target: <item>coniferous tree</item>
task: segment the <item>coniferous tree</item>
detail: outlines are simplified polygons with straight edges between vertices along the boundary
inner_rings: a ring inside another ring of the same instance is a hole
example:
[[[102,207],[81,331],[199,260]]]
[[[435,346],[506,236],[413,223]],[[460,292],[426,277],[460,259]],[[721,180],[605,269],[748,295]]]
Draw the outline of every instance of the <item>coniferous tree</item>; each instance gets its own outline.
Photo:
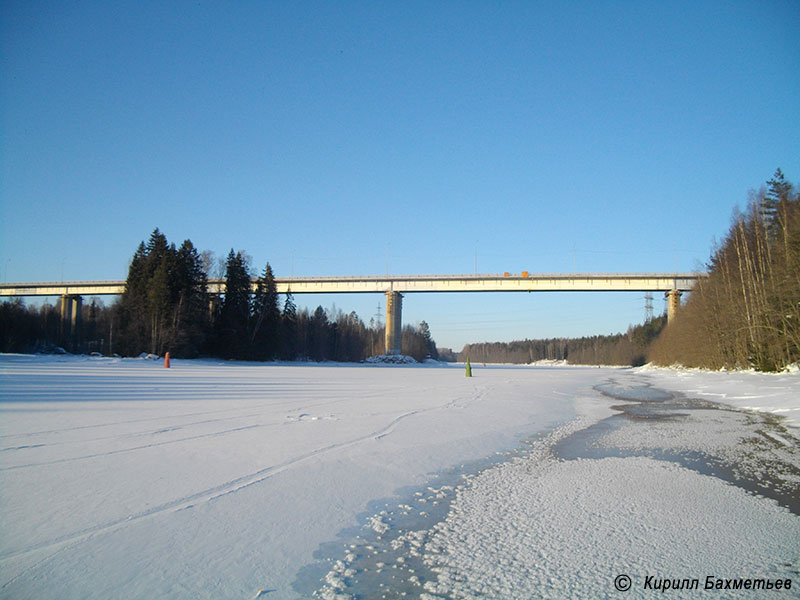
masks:
[[[761,201],[760,211],[771,238],[774,239],[782,228],[782,222],[786,220],[781,218],[781,213],[785,211],[790,198],[792,186],[786,181],[782,171],[779,167],[772,178],[767,182],[768,188]]]
[[[256,360],[270,360],[275,358],[279,351],[280,320],[281,316],[278,304],[278,295],[274,275],[271,267],[268,262],[263,273],[258,279],[252,305],[252,327],[251,340],[253,356]]]
[[[418,329],[411,325],[405,325],[402,329],[402,348],[403,354],[411,357],[420,362],[424,361],[428,355],[428,348],[424,339],[419,333]]]
[[[297,330],[296,341],[297,347],[296,358],[303,360],[309,360],[311,357],[311,337],[310,328],[311,318],[307,308],[302,308],[296,312],[296,326]]]
[[[326,313],[322,306],[318,306],[313,315],[310,319],[308,327],[309,339],[309,357],[313,360],[318,361],[322,361],[330,358],[332,354],[331,347],[332,338],[331,333],[330,324]]]
[[[206,334],[210,326],[209,317],[210,299],[207,290],[207,276],[202,257],[191,242],[187,238],[176,252],[174,274],[176,292],[172,312],[172,332],[170,338],[170,348],[172,353],[177,356],[193,357],[198,355],[204,350],[206,343]]]
[[[120,326],[118,349],[124,355],[133,355],[143,351],[148,344],[146,331],[147,313],[147,292],[149,281],[147,270],[147,250],[143,241],[141,242],[136,251],[130,263],[125,290],[118,305]]]
[[[161,354],[166,336],[167,315],[170,301],[170,280],[171,258],[175,248],[169,246],[166,238],[157,227],[151,235],[144,249],[142,264],[137,266],[137,273],[140,277],[137,294],[133,299],[136,305],[134,315],[136,320],[135,327],[141,338],[136,341],[142,345],[141,350],[156,354]]]
[[[368,354],[371,341],[370,335],[365,325],[354,311],[348,314],[338,313],[336,320],[336,346],[334,359],[338,361],[359,361],[364,359]]]
[[[434,340],[432,338],[429,325],[423,320],[419,326],[419,333],[422,337],[426,347],[428,355],[434,360],[438,360],[438,354]]]
[[[297,337],[298,333],[297,326],[297,315],[296,308],[292,295],[289,291],[286,295],[280,321],[280,357],[284,360],[293,360],[298,357],[297,350]]]
[[[190,240],[186,240],[180,249],[176,249],[159,230],[155,228],[146,245],[141,242],[130,264],[126,288],[116,310],[120,325],[117,337],[117,348],[126,355],[136,354],[145,350],[160,355],[169,350],[175,356],[197,356],[203,347],[208,330],[207,309],[208,305],[207,288],[207,276],[201,260]]]
[[[36,336],[36,322],[20,297],[0,303],[0,352],[25,352],[32,341]]]
[[[169,315],[172,302],[172,272],[174,253],[174,245],[154,256],[152,262],[154,269],[149,283],[147,296],[150,333],[150,352],[160,356],[165,350],[170,335],[169,326]]]
[[[250,346],[249,325],[251,310],[250,300],[251,282],[242,252],[236,253],[231,249],[226,262],[225,291],[217,323],[217,351],[218,355],[226,358],[245,359],[249,357]]]

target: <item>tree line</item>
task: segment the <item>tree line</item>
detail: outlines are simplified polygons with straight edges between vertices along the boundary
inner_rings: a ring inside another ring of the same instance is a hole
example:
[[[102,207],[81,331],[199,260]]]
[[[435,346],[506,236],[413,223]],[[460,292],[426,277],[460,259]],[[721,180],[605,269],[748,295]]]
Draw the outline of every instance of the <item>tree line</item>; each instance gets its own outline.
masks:
[[[250,273],[249,258],[244,252],[231,250],[224,263],[225,293],[218,295],[209,293],[210,254],[198,252],[189,239],[176,248],[157,228],[146,242],[140,243],[129,265],[125,291],[113,305],[105,307],[97,299],[82,307],[82,318],[77,340],[66,340],[60,318],[60,306],[26,307],[20,299],[0,304],[0,350],[7,352],[45,351],[63,345],[71,351],[134,356],[144,353],[189,358],[211,356],[230,359],[264,361],[272,360],[359,361],[384,352],[384,327],[379,323],[365,324],[355,312],[346,313],[336,309],[298,309],[291,294],[278,295],[275,277],[269,262],[256,278]],[[428,357],[437,358],[437,348],[425,321],[416,326],[406,325],[402,332],[404,353],[420,361]]]
[[[679,363],[685,366],[712,368],[753,368],[766,371],[780,370],[800,360],[800,197],[779,168],[763,188],[751,194],[746,211],[735,213],[728,234],[713,250],[707,268],[709,276],[699,282],[680,311],[675,323],[670,325],[653,345],[649,354],[651,360],[662,365]]]
[[[625,334],[601,335],[577,338],[556,338],[487,343],[467,344],[458,355],[460,361],[483,362],[526,364],[544,360],[565,361],[575,364],[596,365],[624,365],[637,366],[645,364],[649,347],[666,325],[666,316],[659,316],[640,325],[630,326]]]

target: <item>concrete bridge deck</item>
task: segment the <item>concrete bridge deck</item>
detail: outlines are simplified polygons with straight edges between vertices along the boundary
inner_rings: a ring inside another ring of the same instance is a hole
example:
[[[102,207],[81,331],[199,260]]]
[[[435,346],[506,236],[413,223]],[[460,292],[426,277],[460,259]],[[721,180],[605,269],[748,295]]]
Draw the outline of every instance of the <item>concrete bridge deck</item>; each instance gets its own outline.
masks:
[[[277,277],[276,282],[278,293],[383,293],[392,292],[405,293],[428,292],[508,292],[583,291],[589,292],[608,291],[689,291],[702,275],[685,273],[630,273],[586,274],[532,274],[525,275],[498,274],[480,275],[337,276],[315,277]],[[123,294],[125,287],[125,280],[102,281],[0,283],[0,296],[54,296],[73,295],[94,296]],[[224,279],[209,280],[208,291],[213,294],[224,294]]]

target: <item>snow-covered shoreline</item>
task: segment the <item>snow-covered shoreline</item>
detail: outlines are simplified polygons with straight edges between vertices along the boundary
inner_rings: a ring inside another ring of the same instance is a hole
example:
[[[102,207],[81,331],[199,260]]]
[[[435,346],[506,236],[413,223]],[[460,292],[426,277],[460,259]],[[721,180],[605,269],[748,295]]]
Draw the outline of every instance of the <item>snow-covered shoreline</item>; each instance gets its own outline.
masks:
[[[800,437],[800,372],[796,369],[780,373],[764,373],[751,370],[729,371],[712,371],[696,369],[672,368],[662,368],[649,365],[634,369],[634,371],[648,378],[655,387],[673,391],[678,391],[688,396],[707,400],[744,410],[770,413],[782,418],[795,437]]]

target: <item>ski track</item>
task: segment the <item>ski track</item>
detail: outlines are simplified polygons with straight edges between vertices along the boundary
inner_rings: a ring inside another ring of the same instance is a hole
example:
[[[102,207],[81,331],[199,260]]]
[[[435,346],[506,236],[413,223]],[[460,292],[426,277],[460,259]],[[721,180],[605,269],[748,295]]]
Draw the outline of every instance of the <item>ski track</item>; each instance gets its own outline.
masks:
[[[370,441],[380,441],[392,433],[400,423],[409,418],[433,411],[450,410],[460,408],[457,400],[451,400],[445,404],[406,412],[396,417],[385,426],[368,434],[353,439],[335,443],[311,451],[276,465],[271,465],[204,490],[166,502],[154,507],[125,517],[112,520],[63,535],[51,540],[25,548],[9,554],[0,554],[0,562],[35,552],[50,549],[56,550],[3,585],[0,589],[4,589],[25,574],[58,554],[67,548],[79,543],[88,538],[124,527],[145,519],[154,517],[169,511],[187,510],[202,502],[210,502],[263,482],[276,475],[303,463],[331,452],[348,448]],[[177,440],[78,458],[82,459],[105,456],[147,448],[158,445],[173,443],[257,427],[249,426],[228,431]],[[478,388],[470,401],[476,402],[484,399],[485,389]],[[52,464],[77,459],[64,459],[41,464]],[[22,466],[3,469],[10,470]]]
[[[255,417],[263,416],[263,412],[258,412],[245,415],[241,415],[183,423],[161,428],[157,430],[136,432],[132,433],[103,436],[75,440],[57,441],[16,447],[2,448],[0,452],[8,450],[42,447],[49,447],[78,444],[85,444],[109,440],[120,440],[132,438],[144,437],[150,435],[157,435],[174,431],[190,428],[194,426]],[[132,423],[124,421],[103,426],[115,426]],[[41,435],[39,434],[28,434],[31,435]]]
[[[98,428],[111,427],[156,421],[162,422],[166,419],[176,419],[209,415],[222,413],[231,414],[231,408],[220,409],[220,410],[196,412],[175,415],[167,417],[161,416],[101,423],[15,434],[0,434],[0,439],[7,439],[40,435],[60,434]],[[326,400],[307,404],[298,407],[295,399],[285,400],[274,402],[259,402],[259,406],[268,409],[287,405],[291,412],[302,411],[334,404],[343,399],[347,399],[347,396],[329,396]],[[156,400],[150,399],[144,399],[140,396],[132,396],[128,398],[114,397],[110,398],[106,396],[106,401],[110,403],[119,402],[147,402]],[[206,398],[216,400],[227,397],[242,401],[242,396],[234,392],[229,392],[225,394],[216,394]],[[197,422],[201,423],[235,419],[250,416],[259,416],[261,412],[248,415],[241,415]],[[361,394],[362,399],[367,400],[384,397],[384,393]],[[83,402],[85,400],[52,400],[53,403]],[[119,436],[107,436],[80,441],[94,441],[114,438]],[[252,410],[252,406],[238,409],[241,410]],[[2,397],[0,401],[8,402],[8,398]],[[47,445],[58,443],[70,443],[68,442],[56,442]],[[262,400],[258,396],[255,400]],[[141,434],[146,435],[148,431]]]
[[[115,450],[99,453],[39,462],[0,468],[0,472],[7,471],[12,471],[21,469],[87,460],[97,458],[101,458],[141,450],[206,438],[218,437],[246,430],[267,427],[274,427],[278,425],[271,423],[269,424],[258,424],[250,425],[214,432],[186,437],[174,440],[170,440]]]

